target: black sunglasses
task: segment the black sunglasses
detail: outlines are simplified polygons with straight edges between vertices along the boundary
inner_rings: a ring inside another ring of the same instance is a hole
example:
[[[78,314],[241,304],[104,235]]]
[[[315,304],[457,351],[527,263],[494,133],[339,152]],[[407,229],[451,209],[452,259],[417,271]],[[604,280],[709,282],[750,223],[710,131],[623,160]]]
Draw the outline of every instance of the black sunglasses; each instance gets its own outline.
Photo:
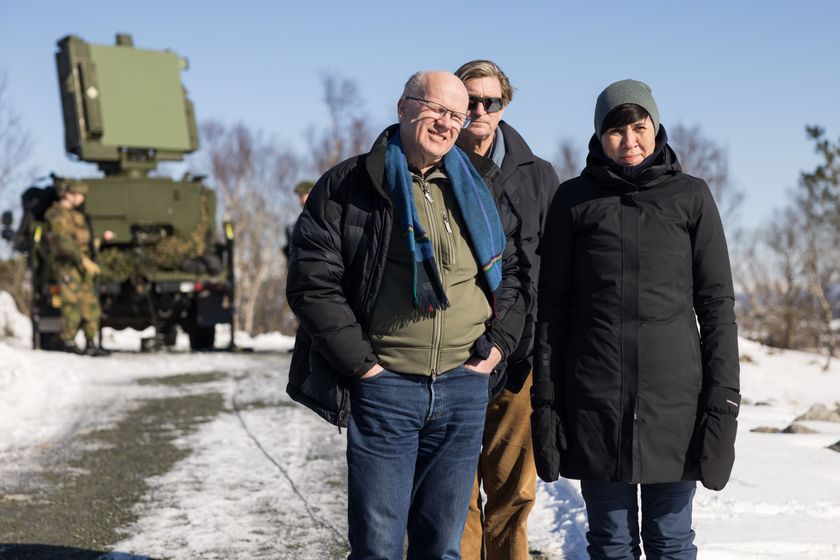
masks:
[[[503,99],[498,97],[487,97],[469,96],[468,109],[470,111],[474,111],[477,107],[478,103],[482,104],[486,113],[494,113],[500,111],[503,107]]]

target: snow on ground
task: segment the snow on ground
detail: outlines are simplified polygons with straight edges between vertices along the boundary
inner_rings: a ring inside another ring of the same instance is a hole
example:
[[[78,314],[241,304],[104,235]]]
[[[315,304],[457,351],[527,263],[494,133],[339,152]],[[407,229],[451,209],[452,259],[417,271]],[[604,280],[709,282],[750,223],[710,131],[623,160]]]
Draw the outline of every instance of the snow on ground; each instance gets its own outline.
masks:
[[[31,322],[28,317],[21,314],[17,309],[12,297],[8,292],[0,291],[0,337],[14,340],[29,341],[31,337]]]
[[[105,329],[103,340],[104,347],[123,351],[106,358],[94,358],[54,352],[30,350],[31,326],[29,320],[17,311],[11,298],[6,292],[0,293],[0,331],[12,335],[0,340],[0,453],[12,447],[36,446],[44,442],[60,438],[62,433],[74,426],[89,404],[102,401],[110,388],[117,391],[117,383],[139,377],[205,372],[229,368],[236,369],[243,367],[243,358],[247,359],[247,354],[166,352],[139,355],[140,337],[152,335],[151,329],[141,333],[128,329],[120,331]],[[246,333],[237,333],[237,344],[255,349],[283,351],[293,346],[293,338],[277,334],[252,339]],[[229,340],[229,330],[218,328],[217,347],[226,346]],[[180,332],[176,349],[189,349],[186,335]]]
[[[752,433],[751,429],[761,426],[783,429],[814,404],[821,403],[833,409],[840,400],[840,360],[832,360],[829,371],[823,371],[824,358],[811,353],[770,349],[752,341],[740,339],[742,404],[740,415],[735,464],[730,482],[722,492],[708,491],[699,484],[694,504],[694,527],[701,560],[753,560],[840,559],[840,454],[825,448],[840,440],[840,423],[808,421],[799,423],[820,433],[813,434]],[[577,481],[560,481],[551,485],[539,482],[537,503],[530,519],[530,534],[533,547],[570,560],[586,559],[586,516]]]
[[[0,295],[0,331],[16,333],[14,338],[0,341],[0,456],[55,439],[84,416],[86,405],[111,397],[118,399],[132,378],[217,370],[243,372],[227,396],[244,404],[266,399],[279,406],[243,408],[241,419],[225,413],[182,441],[195,452],[169,473],[150,482],[153,489],[139,506],[140,519],[117,550],[148,554],[166,551],[169,557],[232,558],[258,557],[284,558],[281,546],[286,538],[308,546],[294,558],[317,558],[323,542],[340,549],[344,531],[343,436],[304,408],[286,402],[281,386],[260,384],[258,355],[243,354],[167,352],[152,354],[125,352],[98,359],[28,350],[27,321],[8,311],[8,299]],[[840,397],[840,360],[823,372],[824,358],[807,353],[775,350],[741,339],[743,405],[739,421],[736,464],[729,485],[720,493],[699,488],[693,507],[700,560],[757,560],[840,559],[840,454],[825,448],[840,440],[840,423],[800,422],[819,433],[809,434],[754,433],[749,430],[761,426],[784,428],[813,404],[821,403],[833,408]],[[539,483],[537,503],[529,523],[531,544],[552,559],[586,559],[586,516],[577,481],[562,480],[552,484]],[[253,339],[237,332],[237,345],[281,351],[290,347],[292,339],[273,334]],[[126,331],[106,333],[106,345],[137,350],[141,334]],[[225,346],[229,337],[219,330],[216,345]],[[243,438],[243,421],[256,439]],[[324,494],[325,481],[337,490]],[[177,348],[185,348],[186,340],[182,335]],[[130,386],[138,392],[154,388]]]
[[[252,337],[243,331],[237,331],[234,341],[238,348],[261,352],[270,351],[283,351],[293,348],[295,338],[277,333],[262,334]],[[140,347],[140,339],[154,337],[154,327],[149,327],[141,332],[130,329],[116,330],[108,328],[103,329],[103,344],[107,349],[125,351],[138,351]],[[215,348],[220,349],[228,348],[230,341],[230,329],[228,325],[217,325],[216,329]],[[172,349],[183,351],[189,350],[189,338],[179,327],[176,342]],[[84,339],[80,332],[77,338],[77,343],[83,348]]]
[[[774,434],[750,432],[755,427],[764,426],[784,429],[815,403],[822,403],[833,409],[840,400],[840,361],[834,359],[828,372],[822,370],[825,359],[810,353],[769,349],[757,343],[741,339],[739,343],[742,362],[742,394],[749,404],[742,405],[736,447],[736,461],[729,485],[720,493],[699,488],[695,502],[695,526],[701,559],[840,559],[840,454],[825,448],[840,440],[840,423],[820,422],[798,422],[820,433],[810,434]]]
[[[344,436],[317,416],[291,402],[277,385],[278,371],[264,366],[238,378],[225,395],[236,412],[222,414],[179,442],[193,452],[172,471],[150,480],[151,492],[135,509],[140,519],[126,530],[130,536],[116,545],[116,549],[176,560],[237,558],[283,560],[323,560],[345,557],[346,501],[344,467]],[[274,404],[270,407],[251,406],[255,403]],[[266,387],[274,387],[273,393],[266,395]]]

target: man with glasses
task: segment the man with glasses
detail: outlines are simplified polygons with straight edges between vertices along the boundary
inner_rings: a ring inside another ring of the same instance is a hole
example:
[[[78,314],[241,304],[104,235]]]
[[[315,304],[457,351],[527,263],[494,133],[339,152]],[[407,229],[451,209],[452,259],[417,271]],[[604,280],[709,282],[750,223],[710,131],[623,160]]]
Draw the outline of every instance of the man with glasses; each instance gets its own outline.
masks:
[[[527,519],[536,497],[536,474],[531,441],[530,416],[531,358],[536,310],[536,288],[539,272],[537,249],[544,227],[549,204],[559,184],[558,177],[549,163],[535,156],[518,132],[501,119],[514,93],[506,74],[494,63],[487,60],[474,60],[461,66],[455,73],[463,81],[469,96],[469,125],[461,131],[458,146],[491,159],[502,170],[498,182],[509,197],[522,222],[521,235],[523,248],[531,266],[532,304],[521,339],[516,349],[507,359],[507,380],[503,390],[488,406],[481,452],[461,548],[464,560],[528,560],[529,556],[527,536]],[[485,490],[486,502],[482,504],[480,485]]]
[[[459,133],[468,122],[466,88],[452,73],[420,71],[409,79],[397,104],[399,123],[384,130],[369,152],[338,164],[319,179],[294,230],[286,296],[301,324],[290,369],[289,394],[335,424],[347,427],[349,559],[401,559],[407,530],[409,558],[457,558],[480,447],[490,380],[505,357],[515,350],[529,304],[527,263],[519,264],[518,221],[501,191],[492,192],[489,174],[498,170],[490,161],[454,147]]]

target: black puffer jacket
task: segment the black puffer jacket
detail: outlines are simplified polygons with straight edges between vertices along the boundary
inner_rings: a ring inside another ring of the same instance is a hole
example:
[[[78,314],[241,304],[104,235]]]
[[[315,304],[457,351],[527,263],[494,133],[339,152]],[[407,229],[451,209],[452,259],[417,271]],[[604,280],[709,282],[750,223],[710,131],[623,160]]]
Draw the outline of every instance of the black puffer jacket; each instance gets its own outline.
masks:
[[[311,193],[294,230],[287,282],[287,300],[301,323],[292,360],[287,390],[290,396],[313,410],[332,423],[345,427],[349,411],[348,380],[362,375],[378,361],[366,336],[385,266],[394,218],[385,177],[385,154],[389,138],[398,132],[398,124],[385,130],[375,142],[371,152],[342,162],[321,177]],[[492,183],[499,170],[490,160],[471,155],[472,163],[494,192],[508,242],[503,257],[503,276],[501,285],[493,295],[488,292],[488,299],[495,300],[495,315],[488,323],[485,337],[476,342],[476,356],[488,351],[495,343],[507,357],[516,347],[530,302],[528,280],[528,264],[519,247],[519,221],[510,209],[509,199]]]
[[[533,396],[535,453],[542,478],[557,479],[557,470],[566,478],[651,483],[701,479],[710,488],[720,489],[727,481],[733,460],[736,419],[739,402],[739,368],[732,279],[725,238],[716,206],[706,182],[682,173],[674,153],[667,144],[654,164],[631,183],[592,155],[593,143],[588,164],[581,176],[562,184],[551,206],[542,249],[534,391]]]
[[[522,224],[521,235],[523,250],[531,265],[532,306],[527,315],[521,338],[516,350],[508,359],[506,388],[513,392],[519,392],[532,368],[532,357],[534,325],[536,319],[537,297],[537,284],[539,277],[539,259],[537,252],[543,233],[550,203],[559,185],[559,178],[550,163],[536,156],[518,132],[502,120],[498,125],[502,131],[505,147],[505,155],[497,182],[508,196]]]

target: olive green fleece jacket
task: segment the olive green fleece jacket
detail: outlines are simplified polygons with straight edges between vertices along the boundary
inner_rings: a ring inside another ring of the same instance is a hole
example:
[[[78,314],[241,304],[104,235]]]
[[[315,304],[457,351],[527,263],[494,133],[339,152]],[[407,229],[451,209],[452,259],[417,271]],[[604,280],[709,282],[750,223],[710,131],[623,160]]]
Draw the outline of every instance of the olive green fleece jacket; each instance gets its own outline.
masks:
[[[421,224],[431,241],[443,287],[450,305],[447,309],[424,312],[414,309],[411,302],[412,267],[410,254],[403,236],[403,228],[395,224],[389,246],[386,268],[377,299],[369,332],[370,341],[382,367],[391,371],[413,374],[430,375],[445,372],[461,365],[470,357],[473,344],[485,332],[485,323],[491,316],[492,310],[481,284],[480,271],[468,238],[468,233],[447,177],[441,167],[431,171],[425,178],[412,172],[414,200]]]

